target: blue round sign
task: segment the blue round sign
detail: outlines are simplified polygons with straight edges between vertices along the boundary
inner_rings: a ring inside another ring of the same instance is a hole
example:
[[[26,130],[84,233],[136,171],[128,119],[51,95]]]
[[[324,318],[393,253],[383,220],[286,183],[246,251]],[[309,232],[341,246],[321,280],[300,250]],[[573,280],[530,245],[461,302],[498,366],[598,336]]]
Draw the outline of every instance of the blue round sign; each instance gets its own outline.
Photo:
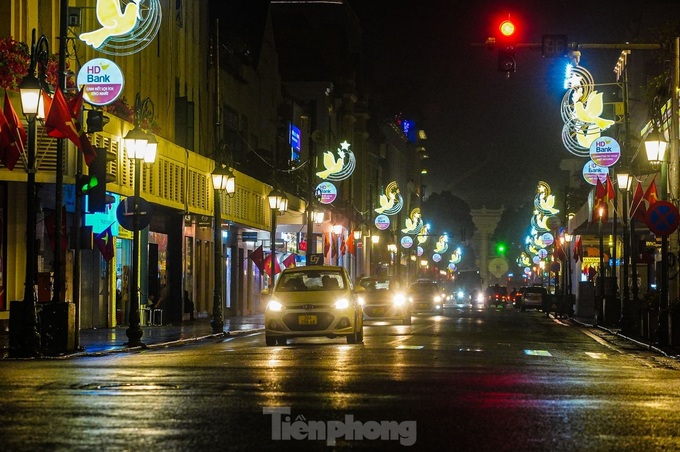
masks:
[[[677,207],[668,201],[658,201],[650,205],[647,213],[646,222],[651,231],[660,236],[667,236],[671,234],[677,229],[680,222],[680,218]]]

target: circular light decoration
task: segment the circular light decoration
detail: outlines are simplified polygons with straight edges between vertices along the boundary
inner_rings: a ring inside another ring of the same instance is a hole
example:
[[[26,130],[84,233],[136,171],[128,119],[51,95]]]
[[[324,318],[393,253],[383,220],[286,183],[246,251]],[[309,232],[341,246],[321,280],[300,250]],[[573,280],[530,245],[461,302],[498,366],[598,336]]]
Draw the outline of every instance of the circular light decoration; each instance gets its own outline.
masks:
[[[333,181],[341,181],[346,179],[351,176],[356,166],[356,160],[354,154],[350,149],[350,145],[345,139],[336,150],[338,157],[337,159],[334,153],[331,150],[324,152],[322,161],[325,168],[324,170],[316,173],[316,175],[322,179]]]
[[[390,225],[390,220],[388,216],[384,215],[379,215],[375,218],[374,222],[375,226],[380,230],[386,230]]]
[[[553,244],[554,242],[554,237],[552,233],[548,232],[547,232],[543,234],[542,233],[541,240],[545,247],[547,247]]]
[[[409,234],[418,234],[423,228],[424,223],[423,222],[421,213],[419,208],[414,208],[411,212],[409,218],[405,218],[405,228],[402,229],[402,232]]]
[[[448,268],[449,270],[453,272],[457,270],[457,268],[455,264],[451,263],[449,263]]]
[[[414,243],[412,238],[409,236],[403,236],[401,239],[401,245],[403,248],[408,249],[412,247]]]
[[[541,258],[537,255],[534,255],[532,259],[532,262],[535,264],[539,264],[541,262]]]
[[[337,189],[333,183],[327,182],[321,182],[316,188],[317,197],[319,201],[323,204],[331,204],[337,197]]]
[[[396,181],[391,181],[385,189],[385,194],[381,194],[379,198],[380,207],[374,209],[378,214],[394,215],[401,211],[404,203]]]
[[[436,263],[440,262],[441,260],[442,259],[440,254],[436,253],[434,253],[432,257],[432,260]]]
[[[548,251],[545,249],[543,248],[538,251],[538,255],[539,259],[543,260],[547,258],[548,254]]]
[[[417,256],[419,257],[423,255],[424,251],[422,247],[420,246],[418,246],[417,249]]]
[[[161,26],[162,12],[160,0],[120,0],[114,3],[109,0],[98,0],[95,7],[96,16],[101,28],[79,34],[78,38],[98,51],[110,55],[124,56],[136,53],[148,46],[155,38]]]
[[[526,267],[525,269],[524,267],[524,272],[526,275],[530,275],[531,273],[531,268]]]

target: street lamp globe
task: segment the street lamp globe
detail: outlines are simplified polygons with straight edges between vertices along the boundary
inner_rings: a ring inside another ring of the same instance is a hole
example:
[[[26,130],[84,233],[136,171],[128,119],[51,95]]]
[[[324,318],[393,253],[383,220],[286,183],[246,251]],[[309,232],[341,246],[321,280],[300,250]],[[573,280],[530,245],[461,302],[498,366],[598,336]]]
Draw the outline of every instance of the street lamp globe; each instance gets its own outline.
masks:
[[[654,129],[647,135],[645,142],[645,148],[648,160],[653,166],[658,167],[664,162],[666,149],[668,144],[662,134],[658,130]]]
[[[211,175],[214,189],[224,193],[225,191],[228,195],[232,195],[235,191],[235,177],[233,173],[227,168],[223,165],[217,165]]]
[[[139,128],[135,127],[128,132],[124,138],[124,145],[128,152],[128,156],[130,159],[143,160],[145,159],[147,144],[149,140],[149,136]]]
[[[24,79],[20,85],[19,88],[21,98],[22,112],[29,122],[32,122],[38,114],[42,88],[37,78],[33,74],[29,73]]]

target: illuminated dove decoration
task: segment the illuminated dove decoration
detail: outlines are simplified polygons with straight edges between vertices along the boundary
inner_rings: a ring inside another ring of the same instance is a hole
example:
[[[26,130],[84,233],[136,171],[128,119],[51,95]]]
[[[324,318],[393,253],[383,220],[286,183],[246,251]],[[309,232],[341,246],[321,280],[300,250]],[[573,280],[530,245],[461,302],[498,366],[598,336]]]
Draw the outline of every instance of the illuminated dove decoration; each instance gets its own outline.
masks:
[[[335,154],[331,151],[324,152],[323,159],[324,170],[316,173],[319,178],[331,181],[339,181],[344,180],[351,176],[356,166],[356,160],[354,154],[350,149],[350,145],[345,139],[337,150],[338,159],[336,159]]]
[[[448,237],[444,235],[443,235],[438,238],[438,240],[436,243],[434,248],[434,252],[440,254],[445,253],[448,249]]]
[[[555,197],[551,193],[550,187],[546,182],[540,181],[537,188],[537,194],[534,200],[534,206],[540,211],[545,214],[555,214],[560,211],[554,207],[555,201]]]
[[[122,10],[121,5],[121,0],[98,0],[96,6],[96,16],[102,28],[80,34],[79,37],[82,41],[96,49],[102,46],[107,39],[111,37],[124,35],[130,32],[135,28],[138,19],[141,19],[139,4],[142,0],[131,0]]]
[[[462,259],[462,254],[460,248],[456,248],[453,252],[449,261],[450,263],[455,264],[459,264]]]
[[[405,219],[405,228],[402,229],[402,232],[409,234],[418,234],[422,230],[423,226],[422,216],[419,208],[416,208],[411,211],[410,217]]]
[[[404,203],[398,187],[396,181],[389,183],[385,189],[385,194],[381,194],[379,198],[380,207],[374,209],[378,214],[394,215],[401,211]]]

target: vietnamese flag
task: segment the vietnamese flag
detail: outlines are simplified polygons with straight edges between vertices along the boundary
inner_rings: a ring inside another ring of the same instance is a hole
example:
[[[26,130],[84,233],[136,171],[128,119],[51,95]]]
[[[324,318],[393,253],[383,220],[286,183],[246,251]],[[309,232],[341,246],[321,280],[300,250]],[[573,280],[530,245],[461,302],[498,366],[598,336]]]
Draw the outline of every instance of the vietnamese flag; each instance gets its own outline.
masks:
[[[324,242],[323,249],[323,254],[326,255],[327,255],[330,249],[330,241],[328,237],[328,233],[323,233]]]
[[[646,213],[647,209],[644,203],[644,197],[642,188],[640,182],[638,181],[634,194],[630,212],[630,218],[643,222],[647,221],[646,220]]]
[[[281,272],[281,268],[277,258],[276,257],[275,255],[273,259],[272,259],[272,253],[271,253],[265,258],[264,263],[264,271],[267,275],[271,276],[272,260],[275,262],[274,263],[274,275],[275,275]]]
[[[253,262],[256,265],[260,272],[263,272],[264,268],[264,257],[263,246],[261,245],[256,249],[248,256]]]
[[[295,258],[295,254],[290,254],[289,256],[284,259],[282,263],[284,268],[294,267],[296,264]]]
[[[27,134],[10,100],[6,90],[5,93],[3,111],[11,141],[8,146],[3,148],[1,155],[1,160],[9,170],[13,170],[23,151],[27,145]]]
[[[83,154],[87,165],[89,166],[97,155],[82,127],[80,121],[73,117],[72,112],[61,90],[58,87],[45,121],[45,129],[49,137],[62,139],[67,138],[76,145]]]
[[[655,203],[659,200],[659,198],[655,181],[655,176],[645,192],[644,197],[644,199],[648,201],[649,205],[650,206]]]
[[[608,207],[605,201],[606,195],[606,189],[598,177],[595,192],[595,199],[593,203],[593,208],[591,216],[591,222],[594,223],[600,220],[603,224],[608,222]]]
[[[354,232],[355,231],[351,231],[347,238],[346,243],[347,251],[352,255],[356,254],[355,253]]]
[[[615,197],[615,190],[614,190],[612,181],[608,173],[606,176],[606,197],[608,201],[612,201]]]
[[[105,261],[108,262],[113,258],[115,254],[113,237],[111,228],[110,224],[105,230],[95,236],[95,242],[101,253]]]

